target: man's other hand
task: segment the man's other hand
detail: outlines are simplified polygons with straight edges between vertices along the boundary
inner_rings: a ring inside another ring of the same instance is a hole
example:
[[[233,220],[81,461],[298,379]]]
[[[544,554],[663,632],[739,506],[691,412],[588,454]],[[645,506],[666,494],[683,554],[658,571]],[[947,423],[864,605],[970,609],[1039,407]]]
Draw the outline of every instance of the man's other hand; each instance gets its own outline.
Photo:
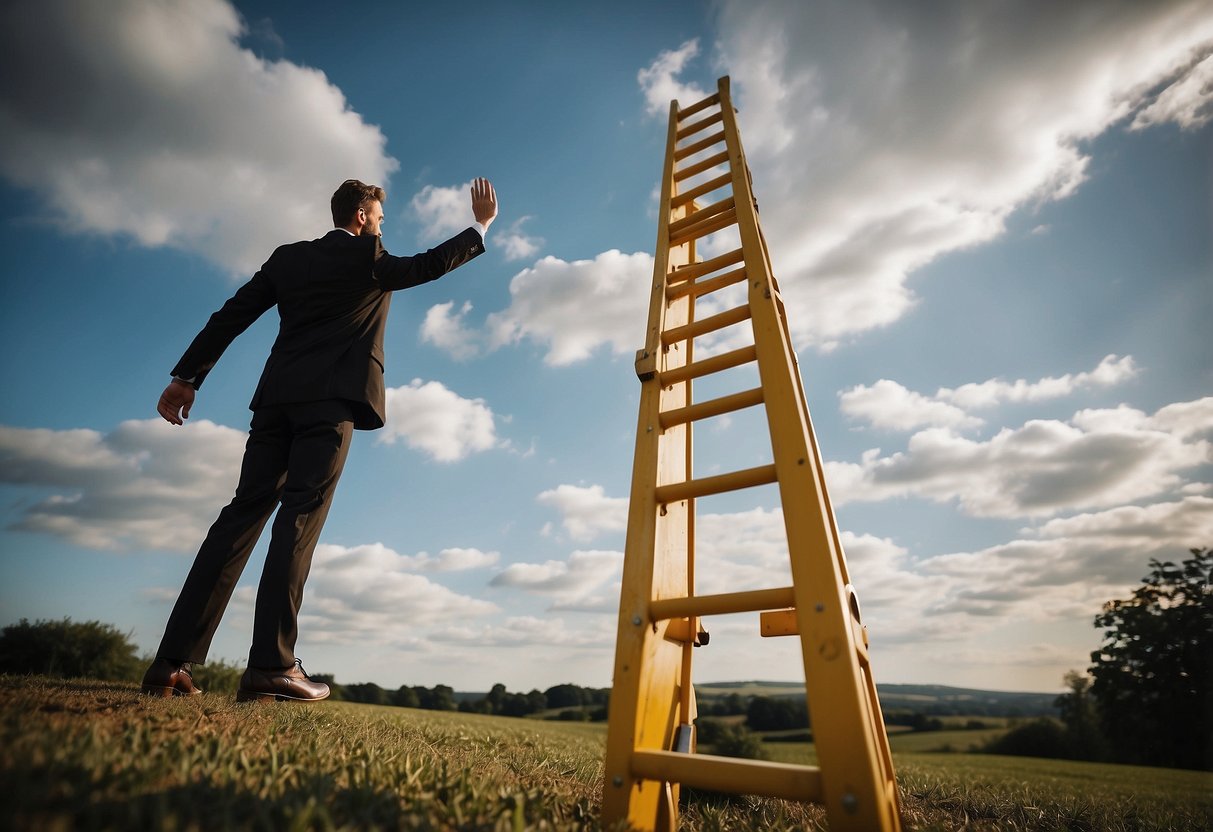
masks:
[[[184,419],[188,419],[190,410],[195,398],[195,391],[192,386],[174,381],[166,387],[159,400],[157,408],[159,414],[167,421],[173,424],[182,425]]]
[[[487,230],[491,222],[496,218],[498,211],[497,199],[492,185],[486,178],[477,178],[472,183],[471,192],[472,208],[475,219]]]

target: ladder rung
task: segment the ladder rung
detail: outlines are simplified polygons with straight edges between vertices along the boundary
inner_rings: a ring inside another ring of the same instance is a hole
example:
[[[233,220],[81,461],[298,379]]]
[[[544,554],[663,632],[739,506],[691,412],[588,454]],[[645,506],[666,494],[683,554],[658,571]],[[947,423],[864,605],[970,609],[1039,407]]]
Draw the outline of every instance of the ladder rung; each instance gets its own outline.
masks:
[[[763,400],[763,388],[755,388],[750,390],[724,396],[681,408],[659,413],[659,423],[663,429],[677,425],[709,418],[760,404]]]
[[[821,768],[766,761],[652,750],[635,750],[631,758],[631,772],[636,777],[653,781],[678,783],[697,788],[736,794],[751,794],[805,802],[823,802]]]
[[[682,169],[676,170],[673,175],[674,181],[679,182],[710,169],[715,167],[728,161],[729,155],[727,151],[720,152],[701,161]]]
[[[676,141],[681,140],[713,124],[723,121],[723,112],[718,112],[678,130],[676,134]]]
[[[731,208],[726,211],[713,217],[704,218],[699,222],[686,227],[676,235],[671,235],[669,243],[670,247],[681,245],[695,239],[698,239],[737,223],[737,216],[735,208]]]
[[[795,602],[793,586],[777,588],[729,593],[660,599],[651,601],[649,605],[649,616],[653,622],[664,620],[697,616],[719,615],[746,612],[759,612],[782,609],[793,606]]]
[[[688,324],[670,329],[662,333],[662,343],[668,345],[690,339],[745,321],[751,317],[751,309],[746,304]]]
[[[659,373],[659,382],[661,386],[676,384],[681,382],[730,369],[755,360],[757,356],[756,347],[752,345]]]
[[[680,120],[695,114],[715,104],[718,104],[720,100],[719,91],[684,109],[678,111],[677,118]]]
[[[715,476],[675,483],[655,488],[655,498],[658,503],[669,503],[773,483],[777,481],[776,465],[772,464]]]
[[[744,258],[743,249],[736,249],[722,255],[706,260],[681,266],[667,275],[667,283],[675,283],[687,280],[691,280],[718,270],[727,266],[742,262]]]
[[[732,196],[703,207],[696,211],[670,224],[668,230],[669,234],[673,236],[685,229],[716,215],[720,214],[736,206]]]
[[[732,177],[730,171],[720,176],[699,185],[685,192],[672,197],[670,202],[671,208],[676,208],[693,200],[699,196],[714,191],[731,183]]]
[[[722,130],[708,137],[676,150],[674,156],[675,161],[680,161],[685,158],[725,140],[725,132]]]
[[[688,281],[676,284],[667,288],[666,293],[667,300],[672,301],[687,295],[698,297],[709,294],[746,279],[747,273],[744,267],[703,281]]]

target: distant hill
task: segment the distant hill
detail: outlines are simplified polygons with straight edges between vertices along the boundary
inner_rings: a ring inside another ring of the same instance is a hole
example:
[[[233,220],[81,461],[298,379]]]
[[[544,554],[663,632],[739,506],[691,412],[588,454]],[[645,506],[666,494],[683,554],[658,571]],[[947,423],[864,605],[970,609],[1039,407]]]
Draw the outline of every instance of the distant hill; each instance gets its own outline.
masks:
[[[1004,692],[952,687],[939,685],[877,684],[877,690],[882,710],[886,712],[897,710],[943,715],[1032,716],[1056,714],[1054,703],[1058,693]],[[696,697],[702,700],[731,695],[779,697],[804,695],[804,684],[795,682],[743,681],[695,684]]]

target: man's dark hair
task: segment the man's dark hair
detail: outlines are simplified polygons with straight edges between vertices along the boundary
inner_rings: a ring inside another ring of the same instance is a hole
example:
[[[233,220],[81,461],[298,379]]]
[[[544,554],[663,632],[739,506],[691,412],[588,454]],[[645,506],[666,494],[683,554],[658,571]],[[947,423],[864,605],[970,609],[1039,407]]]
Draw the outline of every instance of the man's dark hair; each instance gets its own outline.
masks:
[[[331,210],[335,227],[343,227],[349,224],[358,210],[367,207],[369,203],[376,200],[382,203],[386,200],[386,193],[381,187],[367,184],[355,179],[345,180],[334,193],[331,200]]]

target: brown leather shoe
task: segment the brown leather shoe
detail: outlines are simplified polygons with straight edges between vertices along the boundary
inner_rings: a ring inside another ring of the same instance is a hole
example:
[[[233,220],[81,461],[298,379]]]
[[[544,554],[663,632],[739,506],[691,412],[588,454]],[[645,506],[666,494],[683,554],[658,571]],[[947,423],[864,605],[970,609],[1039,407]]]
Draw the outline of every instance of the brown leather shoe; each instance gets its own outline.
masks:
[[[157,658],[146,672],[142,682],[141,692],[147,695],[168,698],[175,696],[191,696],[201,694],[202,690],[194,685],[191,672],[191,665],[187,662],[177,662],[163,658]]]
[[[255,668],[250,666],[243,674],[237,696],[237,702],[262,701],[319,701],[327,698],[331,694],[327,684],[311,681],[303,669],[301,660],[297,658],[292,666],[285,668]]]

